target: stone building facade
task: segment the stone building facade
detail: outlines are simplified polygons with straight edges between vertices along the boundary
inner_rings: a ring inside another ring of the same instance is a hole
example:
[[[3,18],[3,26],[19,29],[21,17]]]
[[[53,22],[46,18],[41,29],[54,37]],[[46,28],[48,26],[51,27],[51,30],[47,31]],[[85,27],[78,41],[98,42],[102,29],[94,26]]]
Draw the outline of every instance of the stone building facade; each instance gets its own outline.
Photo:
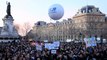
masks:
[[[106,15],[99,10],[99,8],[94,7],[96,6],[87,5],[89,6],[85,6],[78,10],[78,11],[73,18],[68,18],[67,20],[65,19],[61,22],[52,23],[48,23],[43,25],[35,25],[33,29],[34,30],[31,30],[28,35],[30,36],[29,34],[35,34],[32,36],[35,36],[36,40],[49,40],[51,41],[56,40],[65,41],[67,39],[75,39],[79,40],[84,38],[85,37],[89,37],[94,36],[96,37],[107,38],[107,26],[106,28],[107,24],[107,20]]]

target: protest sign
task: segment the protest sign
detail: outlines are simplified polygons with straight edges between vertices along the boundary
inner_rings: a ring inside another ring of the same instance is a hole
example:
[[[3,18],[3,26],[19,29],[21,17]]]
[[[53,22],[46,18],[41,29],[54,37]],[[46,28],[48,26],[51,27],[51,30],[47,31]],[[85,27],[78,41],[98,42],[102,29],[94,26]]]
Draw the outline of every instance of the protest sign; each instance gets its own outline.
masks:
[[[56,41],[52,43],[45,43],[45,48],[50,49],[48,50],[54,49],[58,49],[60,45],[60,42],[58,41]]]
[[[36,44],[36,50],[38,50],[42,51],[42,45],[38,44]]]
[[[51,50],[51,54],[56,54],[58,52],[55,50]]]
[[[91,43],[91,46],[96,46],[96,42],[95,37],[91,37],[90,39]]]
[[[85,41],[86,47],[87,47],[91,46],[89,38],[84,38],[84,43]]]

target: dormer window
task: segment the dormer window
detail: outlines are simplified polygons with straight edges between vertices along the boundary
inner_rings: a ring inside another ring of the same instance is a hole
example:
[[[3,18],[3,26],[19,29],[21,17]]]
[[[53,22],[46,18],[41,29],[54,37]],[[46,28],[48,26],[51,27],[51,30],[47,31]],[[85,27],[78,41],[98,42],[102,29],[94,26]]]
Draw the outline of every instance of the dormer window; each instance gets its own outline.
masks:
[[[83,13],[85,13],[85,10],[83,10]]]
[[[107,22],[107,16],[105,19],[105,22]]]
[[[99,8],[96,9],[98,13],[99,9]]]
[[[80,12],[83,13],[83,11]]]
[[[81,7],[81,12],[84,13],[89,13],[93,12],[92,9],[96,8],[93,6],[86,6],[82,8]]]
[[[92,11],[92,10],[88,10],[90,14]]]

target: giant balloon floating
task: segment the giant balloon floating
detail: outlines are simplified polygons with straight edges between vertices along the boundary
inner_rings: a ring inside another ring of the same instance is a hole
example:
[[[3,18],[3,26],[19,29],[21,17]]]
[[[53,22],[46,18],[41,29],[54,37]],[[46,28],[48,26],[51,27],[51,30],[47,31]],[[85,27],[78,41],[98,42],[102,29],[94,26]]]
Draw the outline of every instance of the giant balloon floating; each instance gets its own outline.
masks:
[[[54,4],[51,6],[50,7],[48,11],[49,17],[54,20],[58,20],[62,18],[64,14],[64,10],[62,6],[58,4]]]

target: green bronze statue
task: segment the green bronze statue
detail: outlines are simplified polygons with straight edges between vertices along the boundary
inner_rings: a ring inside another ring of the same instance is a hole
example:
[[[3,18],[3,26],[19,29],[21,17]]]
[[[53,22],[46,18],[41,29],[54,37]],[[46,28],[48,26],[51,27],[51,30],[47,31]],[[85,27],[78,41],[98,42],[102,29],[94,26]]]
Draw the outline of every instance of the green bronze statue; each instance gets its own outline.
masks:
[[[6,11],[8,16],[11,16],[11,6],[9,1],[7,4],[7,11]]]

